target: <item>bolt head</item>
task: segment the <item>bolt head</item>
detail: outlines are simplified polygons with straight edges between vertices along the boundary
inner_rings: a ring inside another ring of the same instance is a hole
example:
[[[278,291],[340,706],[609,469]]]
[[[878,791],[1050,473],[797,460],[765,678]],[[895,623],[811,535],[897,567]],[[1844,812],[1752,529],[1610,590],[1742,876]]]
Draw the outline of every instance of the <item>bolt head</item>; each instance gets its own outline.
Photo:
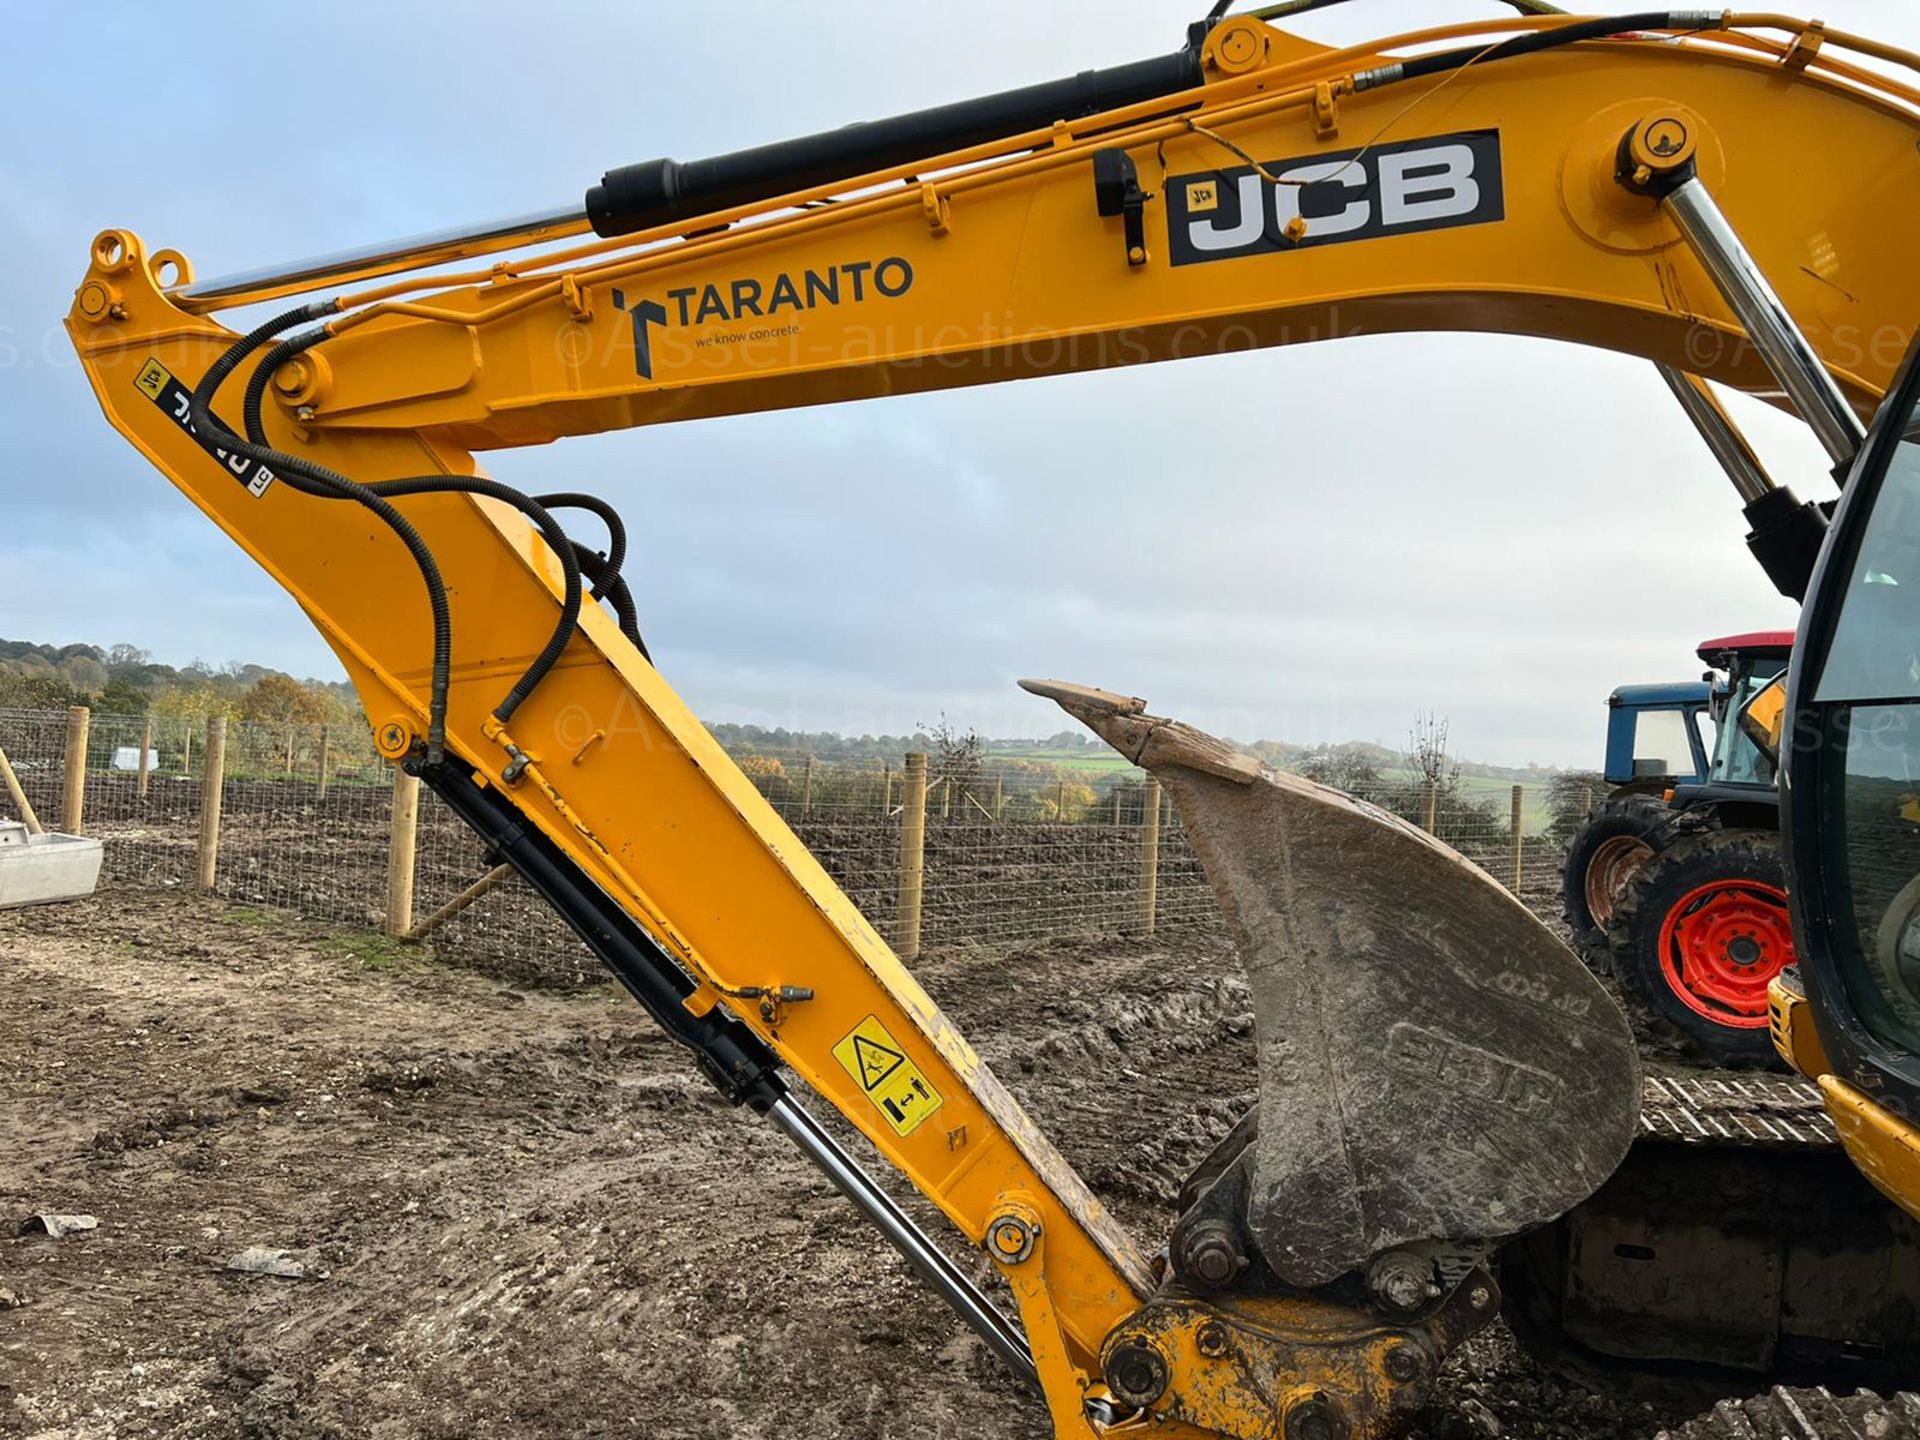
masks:
[[[1389,1378],[1398,1383],[1408,1383],[1418,1378],[1423,1368],[1419,1352],[1412,1345],[1396,1344],[1384,1356],[1384,1369]]]
[[[1207,1358],[1219,1358],[1227,1354],[1229,1339],[1226,1327],[1217,1320],[1209,1320],[1204,1322],[1195,1333],[1195,1345],[1199,1354]]]
[[[1416,1256],[1402,1253],[1387,1253],[1377,1258],[1368,1270],[1367,1279],[1368,1291],[1384,1307],[1397,1312],[1410,1313],[1421,1309],[1436,1295],[1430,1264]]]
[[[1195,1280],[1208,1287],[1221,1287],[1229,1284],[1246,1268],[1247,1262],[1233,1229],[1218,1220],[1200,1223],[1185,1237],[1181,1256],[1183,1270]]]

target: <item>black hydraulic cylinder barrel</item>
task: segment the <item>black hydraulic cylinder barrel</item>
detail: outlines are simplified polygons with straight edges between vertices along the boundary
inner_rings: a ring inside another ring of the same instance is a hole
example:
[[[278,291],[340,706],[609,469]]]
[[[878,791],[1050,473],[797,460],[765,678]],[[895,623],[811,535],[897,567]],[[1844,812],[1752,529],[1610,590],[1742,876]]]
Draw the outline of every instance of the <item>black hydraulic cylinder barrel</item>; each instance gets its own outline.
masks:
[[[519,872],[601,960],[668,1035],[693,1051],[705,1073],[730,1101],[764,1112],[785,1096],[787,1087],[777,1072],[778,1060],[750,1029],[718,1008],[696,1017],[682,1003],[695,987],[691,979],[632,918],[493,788],[481,788],[464,767],[449,761],[416,767],[421,778],[504,860]]]
[[[1816,502],[1800,502],[1790,489],[1782,487],[1762,495],[1746,506],[1744,512],[1751,529],[1746,543],[1777,590],[1785,597],[1803,603],[1829,527],[1827,511]]]
[[[875,121],[688,162],[662,158],[610,170],[585,196],[586,213],[597,235],[613,236],[883,169],[1068,120],[1177,93],[1201,84],[1200,35],[1180,52]]]

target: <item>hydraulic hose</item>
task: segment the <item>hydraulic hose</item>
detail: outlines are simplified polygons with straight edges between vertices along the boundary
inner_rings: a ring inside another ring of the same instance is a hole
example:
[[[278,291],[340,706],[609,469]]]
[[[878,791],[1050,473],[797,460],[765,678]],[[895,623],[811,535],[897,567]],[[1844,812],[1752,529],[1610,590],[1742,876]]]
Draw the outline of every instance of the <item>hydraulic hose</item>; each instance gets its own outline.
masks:
[[[430,493],[467,493],[502,500],[524,513],[541,531],[561,561],[565,583],[561,616],[542,651],[492,712],[504,724],[553,668],[576,630],[582,601],[582,571],[578,547],[540,501],[500,482],[478,476],[430,475],[370,483],[364,488],[381,498]],[[251,443],[267,446],[262,417],[264,394],[273,374],[284,364],[328,337],[322,328],[283,340],[261,360],[250,377],[243,400],[243,419]],[[624,529],[612,507],[594,497],[566,495],[555,498],[557,503],[577,504],[610,515],[609,531],[617,534],[620,548],[624,552]]]
[[[596,515],[607,528],[610,537],[605,563],[611,572],[618,573],[623,567],[627,551],[627,535],[623,519],[612,505],[600,497],[580,492],[557,492],[533,497],[548,509],[571,508],[584,509]]]
[[[561,615],[543,648],[491,714],[504,725],[558,661],[577,629],[583,595],[582,578],[575,544],[548,511],[523,492],[483,476],[425,475],[371,483],[367,488],[381,497],[441,493],[465,493],[501,500],[522,511],[540,529],[562,564],[564,583]]]
[[[335,312],[334,301],[306,303],[270,320],[243,337],[217,358],[190,395],[190,417],[196,439],[217,460],[222,449],[235,452],[268,466],[296,492],[319,498],[352,500],[372,512],[401,539],[422,576],[432,616],[433,644],[427,748],[429,761],[436,763],[444,756],[446,711],[451,669],[451,621],[446,589],[433,555],[415,527],[381,496],[336,472],[238,435],[212,410],[212,397],[241,362],[268,340],[297,325]]]
[[[191,395],[190,411],[197,438],[210,453],[232,450],[271,468],[297,492],[322,499],[350,499],[370,510],[403,541],[421,573],[429,596],[434,635],[427,743],[428,762],[437,764],[444,756],[451,655],[451,620],[446,588],[434,557],[416,528],[390,502],[390,498],[431,493],[463,493],[490,497],[514,506],[535,524],[561,562],[564,580],[561,615],[540,652],[492,712],[504,724],[554,667],[577,630],[583,595],[583,556],[593,554],[575,543],[543,504],[511,486],[479,476],[427,475],[361,484],[318,464],[273,448],[266,436],[262,414],[265,391],[274,373],[289,360],[328,337],[322,326],[278,342],[250,374],[243,401],[244,438],[213,411],[212,397],[248,356],[293,326],[331,314],[337,307],[330,300],[301,306],[273,318],[239,340],[216,360]],[[592,556],[593,583],[613,602],[622,630],[644,653],[631,594],[616,571],[625,553],[625,529],[612,507],[592,496],[563,494],[554,501],[594,511],[608,524],[611,553],[607,560]]]
[[[608,530],[608,550],[602,555],[575,541],[576,554],[583,574],[590,583],[592,596],[612,603],[621,632],[651,664],[651,656],[639,630],[637,611],[629,587],[620,573],[626,557],[628,542],[624,523],[616,508],[600,497],[580,492],[561,492],[536,496],[537,501],[550,509],[575,508],[587,510],[600,518]]]
[[[1422,55],[1355,75],[1355,89],[1359,91],[1462,69],[1466,66],[1516,58],[1584,40],[1604,38],[1632,31],[1718,29],[1724,23],[1724,10],[1675,10],[1642,12],[1584,20],[1551,29],[1526,32],[1490,45],[1464,47]]]
[[[623,578],[613,570],[608,559],[575,540],[574,549],[582,574],[590,584],[593,598],[605,600],[613,606],[617,622],[622,633],[651,664],[651,657],[639,631],[637,611],[631,592]]]

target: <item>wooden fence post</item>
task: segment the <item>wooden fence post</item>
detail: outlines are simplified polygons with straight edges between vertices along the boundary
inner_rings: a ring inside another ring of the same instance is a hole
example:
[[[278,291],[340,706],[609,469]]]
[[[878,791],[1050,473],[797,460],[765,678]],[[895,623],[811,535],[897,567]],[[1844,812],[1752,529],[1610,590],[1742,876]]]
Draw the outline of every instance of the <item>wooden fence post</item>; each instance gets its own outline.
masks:
[[[1157,913],[1157,888],[1160,830],[1161,786],[1157,778],[1149,776],[1146,782],[1143,797],[1143,819],[1139,903],[1139,929],[1144,936],[1151,937],[1155,932]]]
[[[1521,891],[1524,844],[1522,831],[1523,787],[1515,783],[1511,793],[1511,889],[1516,895]]]
[[[1064,778],[1056,783],[1056,820],[1063,822],[1066,818],[1066,787]]]
[[[85,780],[90,724],[90,710],[83,706],[69,707],[63,791],[62,830],[70,834],[83,834]]]
[[[32,834],[44,834],[44,828],[27,797],[4,750],[0,750],[0,780],[4,780],[5,788],[21,820]]]
[[[1591,786],[1583,786],[1581,791],[1582,797],[1582,813],[1583,817],[1592,815],[1594,807],[1594,794]]]
[[[1432,777],[1425,782],[1423,802],[1423,829],[1431,835],[1437,835],[1438,785]]]
[[[945,776],[939,783],[941,794],[941,818],[946,819],[951,818],[951,812],[953,788],[951,776]]]
[[[316,798],[317,802],[325,802],[329,784],[330,752],[330,728],[324,724],[320,727],[318,741],[318,784]]]
[[[149,794],[151,764],[150,758],[154,737],[154,725],[152,717],[148,715],[144,720],[138,763],[137,798],[144,800]]]
[[[284,773],[290,777],[294,771],[298,728],[289,722],[287,730],[284,764]]]
[[[419,793],[419,779],[396,766],[393,786],[386,917],[386,933],[403,938],[413,927],[413,912]]]
[[[903,802],[894,947],[896,953],[903,961],[916,958],[920,950],[924,872],[924,848],[927,790],[927,756],[923,753],[908,753],[905,759]]]
[[[887,815],[891,813],[891,808],[893,776],[890,761],[883,761],[882,814]]]
[[[814,758],[809,754],[805,761],[803,776],[803,789],[801,809],[802,819],[811,815],[814,774]]]
[[[212,893],[216,880],[220,832],[227,726],[227,717],[221,713],[209,718],[203,764],[203,776],[198,853],[197,888],[203,893]]]
[[[1002,822],[1004,816],[1005,797],[1004,790],[1004,776],[996,774],[993,808],[993,817],[996,823]]]
[[[191,776],[191,768],[193,733],[192,720],[183,718],[183,753],[181,775],[185,779]]]

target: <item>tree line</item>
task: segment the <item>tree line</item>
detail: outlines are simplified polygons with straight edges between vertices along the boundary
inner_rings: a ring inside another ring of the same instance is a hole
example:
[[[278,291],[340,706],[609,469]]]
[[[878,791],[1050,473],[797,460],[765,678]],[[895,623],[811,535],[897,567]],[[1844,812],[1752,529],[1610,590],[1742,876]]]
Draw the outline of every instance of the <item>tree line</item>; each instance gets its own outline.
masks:
[[[156,662],[148,651],[123,643],[104,648],[89,644],[54,645],[0,639],[0,709],[48,710],[83,705],[103,714],[152,715],[159,719],[201,722],[219,713],[234,721],[280,725],[352,727],[363,722],[350,686],[313,680],[301,680],[263,666],[233,663],[217,669],[199,660],[181,669]]]

